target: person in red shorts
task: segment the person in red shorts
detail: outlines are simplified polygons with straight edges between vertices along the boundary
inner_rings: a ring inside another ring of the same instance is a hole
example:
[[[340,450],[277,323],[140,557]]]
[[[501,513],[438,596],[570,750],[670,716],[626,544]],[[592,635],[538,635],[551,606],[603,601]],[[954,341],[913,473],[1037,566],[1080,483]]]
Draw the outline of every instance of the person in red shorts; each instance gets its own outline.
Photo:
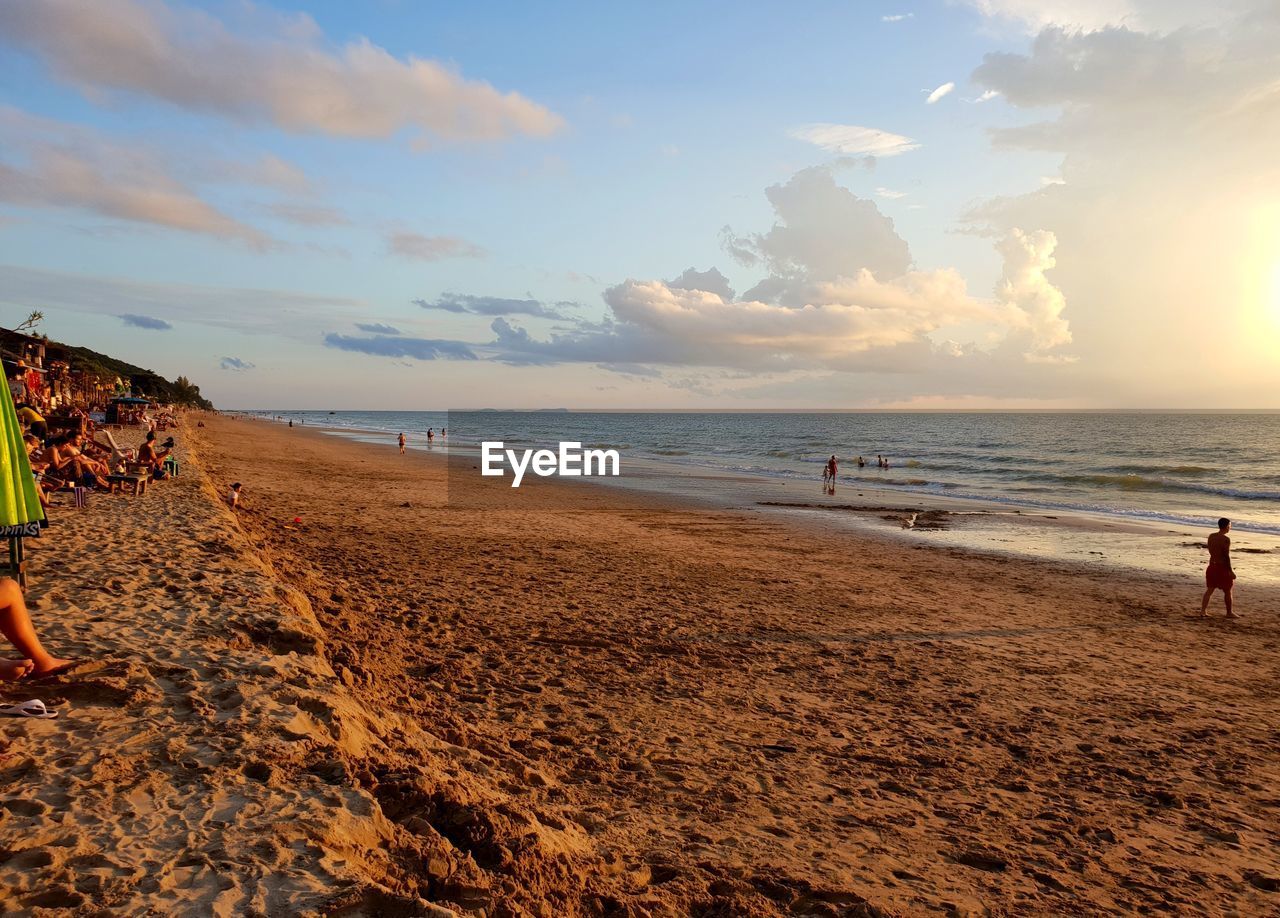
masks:
[[[1227,618],[1238,618],[1233,612],[1232,592],[1235,577],[1230,560],[1230,540],[1227,535],[1231,528],[1231,521],[1225,517],[1218,520],[1219,530],[1208,537],[1207,545],[1210,555],[1210,559],[1206,572],[1206,589],[1203,596],[1200,615],[1205,617],[1212,593],[1217,589],[1223,590]]]

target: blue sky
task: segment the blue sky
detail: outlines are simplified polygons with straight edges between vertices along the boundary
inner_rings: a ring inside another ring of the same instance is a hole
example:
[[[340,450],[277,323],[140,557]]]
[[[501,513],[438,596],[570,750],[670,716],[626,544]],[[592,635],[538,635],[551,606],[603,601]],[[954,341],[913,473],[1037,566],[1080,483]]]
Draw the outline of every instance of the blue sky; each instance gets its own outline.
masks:
[[[348,3],[275,4],[36,0],[0,11],[0,304],[8,325],[41,307],[47,334],[193,379],[221,406],[449,408],[493,405],[521,407],[1258,406],[1256,384],[1276,357],[1269,282],[1280,218],[1266,209],[1202,214],[1201,226],[1232,219],[1272,238],[1243,262],[1191,233],[1135,245],[1122,279],[1101,266],[1116,250],[1095,227],[1117,226],[1192,179],[1204,183],[1207,151],[1160,168],[1150,189],[1126,170],[1135,140],[1116,136],[1117,118],[1142,139],[1195,128],[1172,115],[1181,108],[1208,119],[1278,77],[1272,52],[1254,46],[1247,74],[1194,80],[1203,50],[1258,31],[1248,3],[1173,4],[1003,0],[939,3],[470,4]],[[1118,344],[1188,282],[1163,276],[1173,244],[1209,261],[1191,289],[1231,282],[1232,333],[1250,338],[1240,377],[1193,387],[1177,369],[1196,353],[1192,303],[1154,340],[1150,367],[1138,374]],[[1260,151],[1182,205],[1194,210],[1237,186],[1270,189],[1275,174]],[[1145,54],[1169,72],[1139,92],[1100,90],[1121,63]],[[897,137],[908,150],[868,160],[867,128]],[[470,312],[429,307],[447,294],[471,298]],[[120,315],[163,318],[170,330],[137,329]],[[722,273],[719,281],[673,283],[689,268]],[[1010,133],[1044,122],[1074,132]],[[876,256],[902,247],[908,260]]]

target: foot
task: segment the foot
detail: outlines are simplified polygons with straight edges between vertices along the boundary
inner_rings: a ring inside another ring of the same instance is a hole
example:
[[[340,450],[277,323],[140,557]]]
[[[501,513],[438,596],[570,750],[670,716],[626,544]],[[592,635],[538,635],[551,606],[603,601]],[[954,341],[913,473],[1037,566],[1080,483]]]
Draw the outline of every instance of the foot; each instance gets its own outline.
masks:
[[[1231,619],[1237,619],[1240,617],[1231,611],[1227,611],[1224,618]]]
[[[5,659],[0,661],[0,681],[16,681],[30,674],[34,668],[34,662],[29,659],[17,660]]]
[[[30,674],[37,678],[57,675],[70,669],[76,665],[79,661],[56,658],[49,658],[44,665],[38,666],[33,666]]]

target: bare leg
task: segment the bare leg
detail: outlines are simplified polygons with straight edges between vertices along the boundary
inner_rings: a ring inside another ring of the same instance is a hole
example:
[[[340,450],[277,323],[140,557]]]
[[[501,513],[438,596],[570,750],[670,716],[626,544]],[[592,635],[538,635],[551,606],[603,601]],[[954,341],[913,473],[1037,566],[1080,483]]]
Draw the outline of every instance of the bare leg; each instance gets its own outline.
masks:
[[[67,666],[73,662],[52,656],[43,647],[33,628],[21,590],[15,580],[3,577],[0,581],[0,632],[27,658],[34,664],[30,674],[37,676],[44,675]]]
[[[1234,614],[1233,610],[1232,587],[1229,587],[1224,590],[1224,598],[1227,618],[1239,618]]]
[[[1202,604],[1200,612],[1200,616],[1203,617],[1207,614],[1207,609],[1214,589],[1210,587],[1205,590],[1202,600]]]

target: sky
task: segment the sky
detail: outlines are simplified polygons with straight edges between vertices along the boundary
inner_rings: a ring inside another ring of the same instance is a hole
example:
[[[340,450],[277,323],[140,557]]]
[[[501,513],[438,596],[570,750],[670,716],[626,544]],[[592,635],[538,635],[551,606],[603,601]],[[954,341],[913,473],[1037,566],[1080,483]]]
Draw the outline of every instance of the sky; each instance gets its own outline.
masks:
[[[13,327],[38,308],[44,334],[196,382],[219,408],[401,409],[526,408],[1280,408],[1280,32],[1280,2],[1259,0],[948,0],[933,2],[482,3],[15,0],[0,4],[0,325]]]

